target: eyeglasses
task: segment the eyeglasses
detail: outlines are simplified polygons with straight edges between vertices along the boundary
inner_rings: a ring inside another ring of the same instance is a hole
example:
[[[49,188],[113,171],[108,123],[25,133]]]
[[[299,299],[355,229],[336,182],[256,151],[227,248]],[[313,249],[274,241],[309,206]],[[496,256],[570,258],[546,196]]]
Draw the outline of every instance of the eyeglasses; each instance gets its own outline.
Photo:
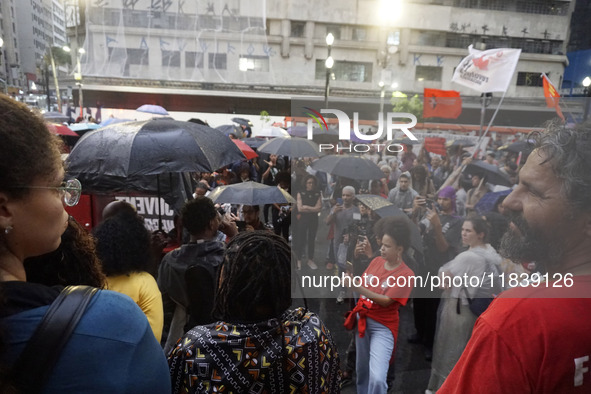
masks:
[[[65,204],[66,205],[71,207],[77,205],[81,196],[82,188],[80,181],[74,178],[63,182],[60,186],[55,187],[47,186],[17,186],[13,188],[28,189],[53,189],[58,191],[62,197]]]

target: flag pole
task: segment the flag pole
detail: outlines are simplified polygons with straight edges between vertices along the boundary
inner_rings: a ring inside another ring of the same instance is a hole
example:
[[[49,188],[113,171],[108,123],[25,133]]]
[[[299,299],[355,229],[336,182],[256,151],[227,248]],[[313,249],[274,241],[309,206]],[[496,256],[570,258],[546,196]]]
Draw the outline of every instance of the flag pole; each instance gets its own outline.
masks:
[[[480,143],[482,142],[483,138],[487,135],[490,128],[498,112],[506,94],[506,90],[505,89],[497,107],[490,120],[484,133],[479,137],[473,157],[475,157],[477,153],[479,150]],[[481,121],[481,129],[482,131],[483,118],[482,116]],[[483,107],[484,105],[484,100],[483,102]]]

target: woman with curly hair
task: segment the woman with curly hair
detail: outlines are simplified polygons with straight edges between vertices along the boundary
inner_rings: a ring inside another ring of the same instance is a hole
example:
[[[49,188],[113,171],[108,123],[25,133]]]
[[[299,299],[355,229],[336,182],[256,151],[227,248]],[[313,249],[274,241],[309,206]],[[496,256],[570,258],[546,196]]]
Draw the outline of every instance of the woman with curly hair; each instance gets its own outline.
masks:
[[[143,219],[133,211],[124,210],[118,213],[102,222],[93,233],[97,240],[97,254],[102,263],[103,271],[107,277],[107,288],[127,295],[133,299],[146,315],[156,339],[160,341],[162,334],[164,317],[162,297],[155,279],[149,272],[151,259],[150,235],[144,224]]]
[[[335,344],[328,330],[317,315],[303,308],[289,309],[291,302],[291,250],[286,241],[280,236],[264,231],[240,232],[228,245],[220,271],[214,302],[213,314],[219,321],[208,325],[197,326],[188,331],[169,355],[169,363],[174,393],[214,393],[222,391],[241,393],[253,392],[276,393],[340,393],[340,376],[339,359]]]
[[[28,281],[51,286],[86,285],[99,288],[104,288],[106,284],[106,277],[102,270],[101,263],[96,254],[96,240],[71,216],[68,221],[68,226],[61,238],[61,243],[58,249],[52,252],[39,256],[25,259],[24,265]]]

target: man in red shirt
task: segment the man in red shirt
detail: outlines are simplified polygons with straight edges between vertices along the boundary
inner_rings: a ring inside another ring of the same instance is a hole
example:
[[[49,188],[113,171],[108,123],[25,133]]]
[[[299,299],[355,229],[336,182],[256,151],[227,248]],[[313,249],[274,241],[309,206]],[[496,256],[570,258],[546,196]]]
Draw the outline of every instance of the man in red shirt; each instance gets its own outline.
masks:
[[[509,211],[510,228],[501,243],[501,253],[516,262],[534,261],[544,269],[544,281],[535,281],[526,287],[512,289],[501,294],[478,319],[467,347],[438,393],[567,393],[591,393],[591,319],[589,315],[591,304],[591,130],[589,123],[570,130],[559,124],[552,124],[545,132],[535,136],[536,146],[519,175],[519,184],[503,203]],[[505,277],[505,284],[514,285],[509,277]]]

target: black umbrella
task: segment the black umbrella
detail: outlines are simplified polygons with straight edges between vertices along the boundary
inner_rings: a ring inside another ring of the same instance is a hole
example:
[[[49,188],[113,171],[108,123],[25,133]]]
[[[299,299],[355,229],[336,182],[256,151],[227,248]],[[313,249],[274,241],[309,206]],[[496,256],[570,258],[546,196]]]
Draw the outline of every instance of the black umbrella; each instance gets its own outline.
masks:
[[[517,153],[523,152],[523,154],[528,155],[533,151],[534,147],[534,142],[530,140],[522,140],[513,143],[507,146],[499,148],[499,149]]]
[[[252,127],[253,125],[253,123],[247,119],[243,118],[236,117],[231,119],[234,122],[245,126]]]
[[[292,157],[298,158],[307,157],[319,157],[320,155],[318,145],[312,141],[303,138],[279,137],[270,140],[266,142],[258,148],[258,151],[266,153]]]
[[[249,182],[244,182],[231,185],[216,187],[208,196],[214,203],[229,203],[234,204],[257,205],[279,203],[296,203],[291,195],[284,190],[276,186],[270,186],[255,182]]]
[[[198,118],[192,118],[188,120],[190,122],[202,125],[207,125],[208,127],[208,123],[207,122],[202,120]]]
[[[63,113],[55,111],[51,111],[53,112],[47,112],[43,113],[43,118],[54,123],[60,123],[67,122],[71,119],[68,116],[63,114]]]
[[[217,127],[214,129],[218,130],[224,134],[224,135],[228,136],[233,133],[236,137],[240,138],[243,136],[243,132],[240,128],[233,125],[222,125]]]
[[[496,185],[502,185],[506,186],[511,187],[513,184],[507,175],[501,172],[499,168],[496,165],[492,165],[486,162],[482,161],[473,161],[467,165],[464,170],[467,174],[485,175],[487,179],[487,182]]]
[[[239,148],[227,137],[210,127],[188,122],[157,118],[146,121],[139,121],[116,124],[85,134],[74,147],[68,158],[69,172],[90,173],[112,176],[128,177],[134,175],[153,175],[171,172],[212,172],[233,162],[245,159]]]
[[[339,140],[339,134],[338,130],[330,128],[327,130],[316,127],[312,129],[313,133],[312,137],[314,142],[318,144],[336,144]],[[293,137],[298,137],[307,138],[307,126],[300,125],[296,126],[288,127],[287,132]]]
[[[416,250],[422,252],[423,244],[419,229],[408,217],[402,210],[395,206],[389,201],[381,196],[366,194],[356,195],[357,200],[376,213],[380,218],[394,216],[403,217],[408,224],[411,232],[411,246]]]
[[[137,187],[144,187],[147,182],[153,189],[154,181],[146,180],[145,176],[156,175],[156,190],[160,191],[160,174],[190,172],[211,172],[234,162],[244,159],[244,155],[234,143],[220,132],[209,127],[193,123],[173,120],[169,118],[114,124],[85,134],[72,150],[66,162],[69,174],[97,183],[118,181],[122,178],[126,179],[130,190],[134,189],[134,182],[138,182]]]
[[[376,164],[372,161],[363,157],[347,155],[327,155],[313,162],[310,166],[315,170],[325,172],[335,175],[357,180],[380,179],[384,177],[384,174]]]

